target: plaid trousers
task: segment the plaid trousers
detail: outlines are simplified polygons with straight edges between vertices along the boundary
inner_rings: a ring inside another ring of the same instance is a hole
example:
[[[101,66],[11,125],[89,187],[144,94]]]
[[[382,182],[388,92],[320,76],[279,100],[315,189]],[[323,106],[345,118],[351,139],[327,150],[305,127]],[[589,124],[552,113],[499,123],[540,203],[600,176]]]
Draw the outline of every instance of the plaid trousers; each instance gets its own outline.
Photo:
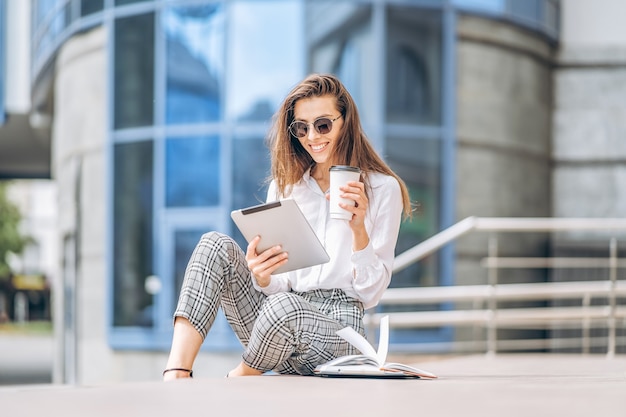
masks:
[[[272,370],[284,374],[312,375],[316,366],[339,356],[357,353],[351,345],[336,335],[336,331],[349,326],[364,335],[363,306],[359,300],[349,297],[340,289],[321,289],[305,292],[284,292],[267,296],[254,288],[243,250],[228,236],[215,231],[204,234],[196,246],[188,264],[174,317],[185,317],[205,339],[215,319],[219,306],[223,308],[226,319],[244,347],[242,358],[245,364],[260,371]]]

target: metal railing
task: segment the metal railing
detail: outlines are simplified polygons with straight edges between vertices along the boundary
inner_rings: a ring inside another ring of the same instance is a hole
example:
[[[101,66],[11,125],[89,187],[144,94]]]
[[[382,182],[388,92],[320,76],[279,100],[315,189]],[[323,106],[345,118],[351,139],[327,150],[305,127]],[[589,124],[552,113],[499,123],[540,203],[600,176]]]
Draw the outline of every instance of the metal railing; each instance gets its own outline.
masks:
[[[553,233],[601,233],[603,241],[607,241],[607,256],[520,256],[510,257],[498,256],[498,239],[491,235],[483,257],[479,261],[480,267],[486,270],[487,284],[454,286],[399,288],[389,288],[383,296],[379,305],[383,308],[409,306],[409,311],[389,312],[367,311],[366,324],[371,331],[383,315],[389,315],[391,329],[419,329],[448,327],[482,329],[483,337],[452,341],[439,346],[442,350],[451,351],[483,350],[493,354],[499,351],[547,350],[574,349],[583,353],[605,349],[608,356],[616,355],[620,337],[618,331],[626,330],[626,303],[621,302],[626,295],[626,280],[618,280],[618,270],[626,268],[626,259],[618,258],[617,235],[626,233],[626,219],[550,218],[489,218],[469,217],[397,256],[394,265],[394,272],[400,271],[467,235],[479,232],[504,233],[544,232]],[[606,278],[555,282],[499,283],[502,271],[517,269],[567,270],[598,269],[607,270]],[[556,337],[548,336],[532,339],[503,339],[497,334],[500,329],[548,329],[552,334],[573,329],[576,337]],[[602,327],[601,336],[591,335]]]

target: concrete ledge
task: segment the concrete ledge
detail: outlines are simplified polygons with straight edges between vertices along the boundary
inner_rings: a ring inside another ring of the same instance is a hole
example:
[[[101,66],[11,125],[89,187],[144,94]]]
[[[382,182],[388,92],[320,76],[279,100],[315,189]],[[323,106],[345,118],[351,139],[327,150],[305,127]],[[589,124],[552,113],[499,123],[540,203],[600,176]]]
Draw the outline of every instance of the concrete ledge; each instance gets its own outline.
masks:
[[[0,334],[0,352],[4,352],[0,357],[0,387],[7,385],[28,384],[43,384],[52,382],[53,352],[53,338],[49,335],[12,335]]]
[[[66,417],[79,416],[144,415],[157,416],[206,414],[210,415],[273,416],[376,416],[429,414],[443,416],[557,416],[624,416],[624,389],[626,385],[626,356],[610,359],[595,356],[517,355],[501,355],[496,357],[474,356],[438,360],[432,359],[415,365],[440,375],[438,380],[333,379],[316,377],[268,376],[241,378],[199,378],[166,383],[151,381],[103,386],[25,386],[0,388],[0,401],[4,415],[45,415],[51,412]]]

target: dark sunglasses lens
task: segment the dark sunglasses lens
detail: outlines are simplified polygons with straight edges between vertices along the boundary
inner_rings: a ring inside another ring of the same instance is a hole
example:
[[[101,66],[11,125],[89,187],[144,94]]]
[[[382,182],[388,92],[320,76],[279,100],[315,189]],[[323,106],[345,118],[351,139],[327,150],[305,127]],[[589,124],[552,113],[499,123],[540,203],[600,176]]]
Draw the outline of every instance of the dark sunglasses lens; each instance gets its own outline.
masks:
[[[326,134],[330,132],[332,128],[332,122],[330,119],[326,118],[320,118],[315,121],[314,124],[315,129],[321,134]]]
[[[296,121],[290,125],[290,130],[292,134],[296,137],[300,138],[306,136],[307,134],[308,127],[306,123]]]

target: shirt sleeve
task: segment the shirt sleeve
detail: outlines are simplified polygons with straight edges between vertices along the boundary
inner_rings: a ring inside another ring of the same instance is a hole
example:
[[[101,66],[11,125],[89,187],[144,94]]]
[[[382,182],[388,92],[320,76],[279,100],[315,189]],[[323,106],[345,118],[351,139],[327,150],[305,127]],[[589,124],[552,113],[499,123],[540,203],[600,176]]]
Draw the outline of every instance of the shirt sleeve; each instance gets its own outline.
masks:
[[[353,272],[353,281],[351,285],[366,309],[376,306],[391,280],[396,245],[402,217],[403,203],[399,183],[392,177],[387,181],[373,189],[370,201],[371,230],[368,231],[370,242],[364,249],[354,252],[351,257]]]
[[[251,278],[254,288],[260,291],[266,295],[270,295],[282,292],[286,292],[290,290],[290,286],[286,274],[281,274],[271,275],[271,279],[269,284],[265,287],[260,287],[251,272]]]

